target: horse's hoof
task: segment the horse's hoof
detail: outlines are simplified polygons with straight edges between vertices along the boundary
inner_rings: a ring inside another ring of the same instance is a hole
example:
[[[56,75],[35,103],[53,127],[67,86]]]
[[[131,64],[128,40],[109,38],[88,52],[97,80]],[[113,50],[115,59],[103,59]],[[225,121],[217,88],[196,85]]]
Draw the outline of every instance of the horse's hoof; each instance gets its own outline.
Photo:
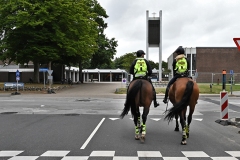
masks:
[[[140,136],[139,135],[135,135],[135,140],[139,140],[140,138]]]
[[[145,142],[145,135],[142,135],[140,138],[140,140],[142,143]]]
[[[175,128],[174,132],[175,131],[179,131],[179,128]]]
[[[187,144],[186,140],[185,140],[181,142],[181,145],[186,145]]]
[[[184,138],[182,138],[181,145],[186,145],[187,143],[186,139]]]

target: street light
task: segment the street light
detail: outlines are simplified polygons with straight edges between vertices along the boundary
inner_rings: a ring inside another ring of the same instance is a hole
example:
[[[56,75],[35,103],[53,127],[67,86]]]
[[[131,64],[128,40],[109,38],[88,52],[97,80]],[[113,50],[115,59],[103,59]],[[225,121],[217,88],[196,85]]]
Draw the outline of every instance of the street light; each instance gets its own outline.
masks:
[[[212,73],[212,86],[213,84],[213,76],[216,74]]]

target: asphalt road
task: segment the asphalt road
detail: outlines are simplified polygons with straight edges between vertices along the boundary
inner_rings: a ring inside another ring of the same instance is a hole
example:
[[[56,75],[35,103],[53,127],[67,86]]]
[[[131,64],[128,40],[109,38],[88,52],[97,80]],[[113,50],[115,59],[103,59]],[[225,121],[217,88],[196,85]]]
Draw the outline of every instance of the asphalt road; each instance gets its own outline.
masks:
[[[158,95],[158,99],[160,103],[160,107],[156,108],[152,106],[147,121],[147,132],[145,144],[134,139],[134,125],[130,115],[128,115],[122,119],[119,118],[125,99],[125,95],[115,95],[114,92],[121,84],[94,83],[77,85],[69,89],[60,91],[55,94],[32,94],[24,93],[14,96],[3,94],[0,97],[0,159],[25,160],[31,159],[44,160],[60,159],[67,160],[83,159],[94,160],[107,160],[109,159],[120,160],[152,159],[169,160],[178,159],[183,160],[187,159],[194,160],[226,159],[227,160],[240,159],[240,128],[230,125],[224,126],[215,122],[220,116],[219,96],[215,96],[201,95],[194,113],[192,123],[190,127],[190,137],[186,146],[180,145],[181,137],[181,132],[174,132],[175,120],[168,124],[164,119],[164,112],[167,106],[161,103],[162,95]],[[240,113],[240,104],[239,97],[229,97],[229,117],[239,117]],[[172,107],[170,103],[168,107]]]

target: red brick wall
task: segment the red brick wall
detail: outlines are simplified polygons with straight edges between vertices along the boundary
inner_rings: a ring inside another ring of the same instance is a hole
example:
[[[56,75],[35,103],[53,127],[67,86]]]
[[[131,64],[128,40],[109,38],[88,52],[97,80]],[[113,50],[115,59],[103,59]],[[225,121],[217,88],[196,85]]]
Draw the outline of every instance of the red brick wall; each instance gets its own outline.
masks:
[[[236,48],[238,47],[196,47],[196,66],[198,73],[197,82],[204,83],[206,83],[211,82],[212,78],[212,73],[218,73],[219,78],[219,74],[222,73],[222,70],[226,70],[227,74],[227,81],[229,77],[230,79],[230,73],[229,75],[230,70],[233,70],[236,76],[235,77],[236,81],[240,82],[240,51]],[[220,77],[220,81],[221,81],[222,77],[221,75]],[[215,77],[214,75],[214,79],[218,76]]]

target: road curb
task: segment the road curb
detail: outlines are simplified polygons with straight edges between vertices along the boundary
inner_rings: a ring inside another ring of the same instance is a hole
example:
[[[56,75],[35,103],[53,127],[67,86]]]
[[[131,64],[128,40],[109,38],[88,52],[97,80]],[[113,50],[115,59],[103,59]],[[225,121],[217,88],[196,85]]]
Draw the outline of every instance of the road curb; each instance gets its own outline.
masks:
[[[219,119],[215,121],[215,122],[220,124],[224,126],[226,126],[230,125],[235,126],[239,128],[240,128],[240,118],[238,117],[234,117],[236,118],[231,118],[227,120],[225,120]]]

